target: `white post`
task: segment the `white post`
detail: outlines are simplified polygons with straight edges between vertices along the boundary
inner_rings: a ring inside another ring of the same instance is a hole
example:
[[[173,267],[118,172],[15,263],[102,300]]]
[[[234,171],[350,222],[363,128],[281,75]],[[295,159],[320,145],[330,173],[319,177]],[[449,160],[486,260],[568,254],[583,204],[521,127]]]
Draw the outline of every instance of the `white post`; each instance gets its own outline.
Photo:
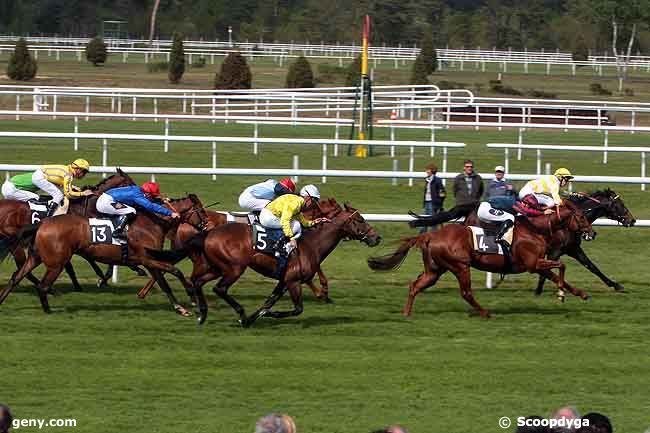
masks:
[[[52,109],[54,113],[56,113],[58,108],[57,105],[58,100],[57,96],[59,96],[55,94],[54,96],[53,94],[53,105]],[[56,120],[57,118],[57,116],[55,115],[53,115],[53,119]]]
[[[90,111],[90,97],[88,96],[86,96],[85,101],[85,109],[86,113],[89,113]],[[85,119],[86,122],[89,121],[89,116],[86,116]]]
[[[491,272],[486,272],[486,282],[485,284],[487,289],[492,289],[493,287],[493,276]]]
[[[506,174],[510,173],[509,172],[509,148],[505,147],[507,148],[504,148],[504,166]]]
[[[216,110],[216,99],[214,98],[212,98],[212,102],[211,113],[213,117],[211,123],[212,122],[214,125],[216,122],[216,118],[213,116],[216,116],[217,115]]]
[[[154,121],[157,122],[159,121],[158,116],[158,102],[157,98],[155,98],[153,99],[154,113]]]
[[[169,118],[165,118],[164,135],[167,137],[169,134],[170,125],[169,122]],[[166,154],[169,150],[169,140],[165,139],[164,142],[164,151]]]
[[[334,157],[338,157],[338,141],[340,134],[340,127],[338,121],[335,126],[335,132],[334,141],[335,139],[333,155]]]
[[[546,175],[550,175],[551,173],[551,164],[549,163],[545,163],[545,173]]]
[[[299,168],[299,156],[297,155],[293,155],[293,168],[294,170],[298,170]],[[299,179],[297,175],[292,177],[294,183],[298,183]]]
[[[20,94],[16,94],[16,111],[19,112],[20,110]],[[16,116],[16,120],[20,120],[20,117],[17,113]]]
[[[78,134],[79,131],[78,118],[76,115],[74,118],[74,133],[77,134]],[[79,147],[79,141],[78,137],[75,136],[74,141],[74,150],[77,151],[78,151]]]
[[[397,159],[393,159],[392,162],[392,167],[393,171],[397,172],[398,170],[398,161]],[[395,176],[394,178],[392,178],[391,183],[394,187],[395,186],[398,184],[398,180]]]
[[[537,149],[536,152],[537,161],[536,166],[536,174],[539,175],[541,174],[541,167],[542,161],[541,163],[542,154],[541,149]]]
[[[254,125],[254,138],[257,139],[259,136],[259,127],[257,122],[255,122]],[[256,141],[253,144],[253,154],[256,155],[258,154],[258,142]]]
[[[518,144],[521,146],[523,143],[523,128],[519,128],[518,133]],[[522,160],[523,152],[521,147],[518,148],[517,156],[517,160]]]
[[[409,170],[410,172],[414,171],[414,146],[410,146],[409,165]],[[413,186],[413,178],[409,178],[409,186]]]
[[[217,168],[217,144],[214,140],[212,143],[212,168],[215,169]],[[216,181],[217,178],[216,174],[212,174],[212,181]]]
[[[443,156],[442,171],[446,173],[447,172],[448,160],[448,149],[445,145],[445,147],[443,147]],[[443,179],[442,182],[445,187],[446,185],[446,179]]]
[[[135,96],[133,96],[132,101],[132,111],[133,115],[135,115],[137,111],[137,97]],[[133,117],[132,120],[135,121],[136,119],[136,117]]]
[[[102,164],[104,167],[108,165],[108,146],[107,139],[103,139],[102,142]],[[106,179],[106,173],[103,173],[102,177]]]
[[[327,170],[327,144],[323,143],[322,146],[322,170]],[[327,178],[326,176],[322,176],[322,183],[326,183],[327,182]]]
[[[608,146],[608,130],[605,130],[604,133],[604,147],[607,148]],[[608,153],[606,149],[603,153],[603,164],[607,164],[608,160]]]
[[[183,113],[187,113],[187,95],[185,94],[183,94],[182,103],[182,111]]]
[[[645,152],[641,152],[641,177],[645,178],[646,176],[646,154]],[[641,186],[641,190],[644,191],[646,190],[646,184],[642,184]]]
[[[117,284],[118,282],[118,272],[119,266],[115,265],[113,267],[112,279],[112,283]]]
[[[635,111],[632,111],[631,116],[631,124],[630,126],[635,129],[636,117]],[[633,130],[630,131],[631,134],[635,134],[635,131]],[[600,118],[599,120],[599,126],[600,124]]]
[[[229,99],[226,99],[225,104],[224,113],[226,118],[224,122],[226,124],[230,123],[229,122],[227,118],[228,118],[229,114]],[[192,114],[194,114],[193,112]]]
[[[390,129],[390,141],[393,142],[395,141],[395,132],[394,125],[391,124]],[[395,156],[395,147],[396,146],[392,145],[390,147],[390,156],[393,157]]]

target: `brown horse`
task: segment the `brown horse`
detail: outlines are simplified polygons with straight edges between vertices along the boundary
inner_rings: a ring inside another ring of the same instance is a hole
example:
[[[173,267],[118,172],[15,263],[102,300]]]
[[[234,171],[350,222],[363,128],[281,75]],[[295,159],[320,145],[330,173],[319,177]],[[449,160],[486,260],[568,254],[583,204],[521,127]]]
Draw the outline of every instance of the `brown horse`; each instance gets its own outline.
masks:
[[[144,211],[138,213],[128,232],[128,255],[125,263],[123,257],[122,247],[118,245],[91,243],[89,218],[69,214],[49,218],[42,223],[36,231],[27,261],[19,271],[11,279],[7,288],[0,293],[0,305],[17,284],[30,272],[41,263],[45,264],[47,271],[38,286],[41,304],[44,312],[50,312],[46,294],[74,253],[88,259],[112,265],[143,265],[154,276],[176,311],[185,316],[192,315],[176,299],[160,272],[169,272],[178,278],[188,290],[192,288],[180,270],[169,264],[153,259],[146,253],[145,249],[162,249],[166,232],[179,223],[188,223],[201,230],[207,226],[207,219],[200,200],[191,193],[187,198],[169,201],[168,207],[181,214],[180,221],[159,217]]]
[[[473,296],[470,271],[472,267],[485,271],[499,273],[536,273],[552,280],[557,286],[560,293],[567,288],[575,295],[588,300],[588,295],[565,282],[565,266],[561,261],[544,259],[555,230],[566,227],[573,232],[583,232],[593,237],[591,225],[584,215],[576,206],[569,202],[565,206],[557,207],[553,214],[530,218],[518,218],[515,226],[512,247],[511,265],[508,270],[505,258],[500,255],[479,254],[474,250],[471,231],[467,226],[452,224],[437,231],[406,239],[395,253],[387,256],[368,259],[369,268],[376,270],[394,270],[403,262],[412,247],[416,246],[422,250],[424,270],[410,285],[408,300],[404,308],[404,315],[410,317],[415,297],[426,288],[435,284],[442,274],[450,270],[456,277],[459,283],[461,295],[482,317],[490,317],[490,313],[479,305]],[[551,272],[555,268],[559,269],[559,276]]]
[[[22,229],[39,221],[32,221],[32,215],[28,203],[14,200],[0,200],[0,247],[9,246],[15,242],[15,238]],[[81,216],[96,217],[97,213],[95,206],[98,195],[112,188],[123,186],[134,185],[135,183],[130,177],[118,168],[117,173],[103,180],[95,186],[83,187],[94,191],[94,195],[70,201],[68,213]],[[11,251],[18,269],[22,267],[26,260],[24,248],[12,248]],[[76,291],[82,291],[71,263],[66,263],[65,268]],[[94,261],[88,261],[99,277],[105,276]],[[39,280],[30,273],[25,277],[34,284],[38,286]]]
[[[215,293],[224,300],[238,313],[242,326],[247,327],[262,315],[278,318],[300,315],[303,310],[301,284],[312,279],[323,261],[334,249],[340,241],[347,238],[361,241],[372,247],[377,245],[381,238],[356,210],[347,205],[343,208],[332,199],[320,205],[322,213],[332,221],[304,231],[297,249],[291,256],[284,276],[279,282],[265,305],[248,319],[243,307],[228,293],[228,289],[236,282],[248,267],[265,276],[273,278],[278,269],[275,258],[257,252],[253,245],[251,228],[248,224],[233,223],[220,226],[185,243],[183,249],[169,252],[151,251],[152,256],[164,260],[174,260],[182,256],[190,255],[194,266],[191,279],[198,302],[200,324],[206,320],[208,310],[203,290],[204,284],[220,277],[214,289]],[[271,306],[289,289],[294,306],[292,311],[278,312],[270,311]]]
[[[171,240],[173,248],[181,248],[183,244],[199,233],[194,227],[188,224],[180,224],[177,228],[172,230],[168,233],[167,238]],[[306,282],[317,299],[329,303],[333,302],[329,296],[328,281],[320,266],[317,271],[320,287],[315,285],[313,279]],[[216,227],[227,223],[227,213],[223,212],[209,211],[206,210],[207,217],[212,226]],[[139,299],[144,299],[155,284],[155,279],[151,278],[138,293]],[[310,219],[322,216],[320,208],[313,208],[304,212],[305,216]],[[328,201],[323,202],[328,204]]]

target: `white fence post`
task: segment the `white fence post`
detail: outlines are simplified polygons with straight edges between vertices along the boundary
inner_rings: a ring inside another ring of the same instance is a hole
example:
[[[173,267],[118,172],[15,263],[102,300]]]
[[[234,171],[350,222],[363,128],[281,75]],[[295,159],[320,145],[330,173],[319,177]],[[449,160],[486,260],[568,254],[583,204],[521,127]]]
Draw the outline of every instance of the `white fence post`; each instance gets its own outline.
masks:
[[[254,137],[256,140],[259,136],[259,127],[257,122],[255,122],[254,125]],[[253,153],[254,155],[258,155],[258,141],[255,141],[253,144]]]
[[[414,171],[414,147],[412,146],[410,146],[409,163],[409,171],[412,172]],[[413,185],[413,178],[409,178],[409,186],[412,187]]]
[[[170,127],[169,118],[165,118],[164,134],[167,138],[169,135]],[[169,141],[170,140],[166,139],[164,141],[164,151],[166,154],[169,150]]]
[[[298,170],[299,168],[299,156],[297,155],[293,155],[293,168],[294,170]],[[296,175],[295,174],[292,178],[294,182],[294,183],[298,183],[299,179],[300,178]]]
[[[322,170],[327,170],[327,144],[323,143],[322,146],[322,165],[321,163]],[[322,180],[321,178],[323,184],[327,182],[327,178],[326,176],[322,176]]]
[[[107,139],[104,138],[102,141],[102,165],[107,167],[108,163],[108,144]],[[103,173],[102,177],[106,179],[106,173]]]
[[[78,134],[79,130],[78,118],[76,115],[74,118],[74,133],[77,134]],[[74,151],[78,151],[79,149],[79,141],[78,137],[75,136],[73,140],[74,147]]]
[[[392,167],[393,171],[397,172],[398,170],[398,161],[397,159],[393,159],[392,162]],[[396,186],[398,183],[398,179],[395,177],[393,177],[391,181],[392,186]]]
[[[212,143],[212,156],[211,154],[212,160],[212,168],[215,169],[217,168],[217,144],[214,140]],[[216,182],[217,176],[218,175],[214,174],[212,176],[212,180]]]
[[[646,176],[646,153],[642,151],[641,156],[641,177],[645,178]],[[646,184],[641,184],[641,190],[644,191],[646,190]]]
[[[604,147],[607,148],[608,146],[608,130],[605,130],[604,133]],[[608,152],[605,150],[603,153],[603,164],[607,164],[608,162]]]

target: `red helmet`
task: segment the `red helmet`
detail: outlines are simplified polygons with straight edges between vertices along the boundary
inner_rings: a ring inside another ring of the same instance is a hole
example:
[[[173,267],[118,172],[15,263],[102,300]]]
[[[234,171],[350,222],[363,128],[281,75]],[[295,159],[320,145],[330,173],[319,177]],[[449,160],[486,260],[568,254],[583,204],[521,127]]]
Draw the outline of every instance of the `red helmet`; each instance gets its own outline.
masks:
[[[536,196],[532,194],[527,194],[522,200],[523,203],[527,206],[534,209],[539,209],[540,205],[538,200]]]
[[[146,182],[141,186],[142,192],[150,194],[154,196],[159,196],[160,194],[160,190],[159,185],[155,182],[154,182],[148,181],[150,182]]]
[[[281,180],[280,179],[279,183],[288,189],[293,192],[295,192],[295,183],[289,178],[285,178]]]

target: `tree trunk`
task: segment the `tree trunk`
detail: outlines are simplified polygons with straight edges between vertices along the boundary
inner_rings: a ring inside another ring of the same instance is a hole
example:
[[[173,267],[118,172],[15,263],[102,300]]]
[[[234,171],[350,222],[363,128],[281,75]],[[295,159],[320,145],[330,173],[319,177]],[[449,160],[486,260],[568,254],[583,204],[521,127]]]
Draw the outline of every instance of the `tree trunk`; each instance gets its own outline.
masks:
[[[161,0],[155,0],[155,2],[152,10],[150,26],[149,43],[150,47],[152,45],[155,29],[157,11],[159,7],[160,1]]]

